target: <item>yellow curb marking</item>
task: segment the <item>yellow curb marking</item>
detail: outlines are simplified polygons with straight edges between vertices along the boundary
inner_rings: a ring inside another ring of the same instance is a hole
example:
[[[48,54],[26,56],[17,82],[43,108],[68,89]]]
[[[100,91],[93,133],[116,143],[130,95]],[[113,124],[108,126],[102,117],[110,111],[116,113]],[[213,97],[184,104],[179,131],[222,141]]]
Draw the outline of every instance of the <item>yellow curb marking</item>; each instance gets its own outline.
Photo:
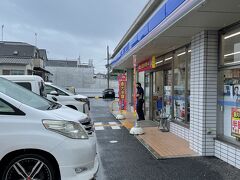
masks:
[[[122,125],[128,129],[132,129],[130,128],[134,127],[134,123],[128,122],[129,121],[126,121],[122,122]]]

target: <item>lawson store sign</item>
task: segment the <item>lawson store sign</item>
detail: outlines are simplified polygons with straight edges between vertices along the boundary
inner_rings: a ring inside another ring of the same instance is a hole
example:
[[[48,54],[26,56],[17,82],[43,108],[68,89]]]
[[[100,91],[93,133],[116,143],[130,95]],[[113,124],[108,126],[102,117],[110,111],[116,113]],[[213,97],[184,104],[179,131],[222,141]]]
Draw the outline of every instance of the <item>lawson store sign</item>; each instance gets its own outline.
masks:
[[[171,14],[185,1],[188,1],[186,0],[167,0],[161,7],[160,9],[155,12],[155,13],[147,22],[143,27],[141,27],[137,34],[127,43],[125,45],[115,57],[111,63],[111,65],[115,64],[117,62],[131,49],[137,44],[146,36],[155,28],[162,22]]]
[[[139,64],[138,65],[138,69],[137,67],[138,72],[147,71],[152,69],[156,67],[156,60],[154,55],[152,58],[147,59]]]

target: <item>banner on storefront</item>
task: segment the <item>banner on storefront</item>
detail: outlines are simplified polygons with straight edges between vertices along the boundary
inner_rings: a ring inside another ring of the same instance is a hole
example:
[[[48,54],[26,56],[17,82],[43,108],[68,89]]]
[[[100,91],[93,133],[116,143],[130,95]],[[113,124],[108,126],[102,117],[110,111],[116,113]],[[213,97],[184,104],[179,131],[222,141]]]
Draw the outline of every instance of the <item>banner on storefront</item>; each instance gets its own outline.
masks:
[[[121,74],[118,76],[119,90],[119,110],[122,111],[127,110],[127,100],[126,93],[127,95],[126,91],[127,85],[126,87],[127,78],[126,74]]]
[[[133,88],[134,86],[133,95],[133,105],[134,113],[134,117],[136,117],[136,92],[137,94],[136,89],[136,74],[137,68],[136,59],[136,55],[133,55],[133,68],[134,66],[133,73]]]
[[[151,56],[153,57],[147,59],[138,65],[138,72],[140,72],[150,70],[156,67],[156,60],[155,56]]]
[[[232,122],[231,125],[232,123],[232,136],[239,138],[240,138],[240,108],[232,108],[231,118]]]

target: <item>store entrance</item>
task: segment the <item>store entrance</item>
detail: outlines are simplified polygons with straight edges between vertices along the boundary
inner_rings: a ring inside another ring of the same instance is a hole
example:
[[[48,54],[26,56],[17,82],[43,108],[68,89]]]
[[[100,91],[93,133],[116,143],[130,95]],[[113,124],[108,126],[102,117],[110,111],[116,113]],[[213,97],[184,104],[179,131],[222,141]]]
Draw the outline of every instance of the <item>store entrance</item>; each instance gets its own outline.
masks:
[[[159,111],[158,112],[162,110],[163,108],[166,110],[166,114],[167,114],[171,115],[172,105],[172,70],[170,69],[166,70],[164,70],[158,71],[153,73],[153,95],[152,99],[153,105],[153,110],[152,115],[153,113],[153,119],[156,119],[157,113],[155,112]]]
[[[156,118],[157,114],[156,112],[161,110],[163,106],[163,71],[158,71],[153,73],[153,95],[152,100],[153,104],[152,102],[153,107],[152,110],[153,108],[152,114],[154,121],[157,117]]]
[[[145,114],[145,119],[150,119],[150,88],[151,90],[150,86],[151,82],[150,84],[150,78],[151,74],[150,73],[146,73],[145,76],[145,81],[144,85],[145,85],[144,89],[145,91],[144,95],[146,96],[144,98],[145,102],[144,104],[145,108],[144,106]]]
[[[163,91],[163,107],[165,108],[166,114],[167,114],[171,115],[172,105],[172,70],[166,70],[168,71],[164,71],[164,79],[163,84],[164,82]]]

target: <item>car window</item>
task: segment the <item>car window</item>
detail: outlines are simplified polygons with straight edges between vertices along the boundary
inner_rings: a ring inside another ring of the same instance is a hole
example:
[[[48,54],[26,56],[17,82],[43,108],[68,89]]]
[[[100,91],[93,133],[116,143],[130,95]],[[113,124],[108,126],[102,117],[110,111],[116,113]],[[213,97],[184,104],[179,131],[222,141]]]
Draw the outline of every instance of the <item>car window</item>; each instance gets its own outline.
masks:
[[[22,103],[37,109],[43,110],[47,110],[53,103],[30,91],[14,83],[2,78],[0,78],[0,92]]]
[[[40,96],[45,97],[46,97],[45,85],[43,81],[39,82],[38,83],[39,88]]]
[[[55,90],[57,91],[59,95],[66,96],[67,96],[69,95],[64,92],[58,89]]]
[[[51,87],[53,86],[46,85],[45,89],[46,87],[46,93],[49,94],[50,94],[51,91],[55,91],[60,95],[64,96],[68,96],[68,94],[63,91],[59,88]]]
[[[0,115],[6,114],[10,114],[15,112],[15,110],[0,99]]]
[[[31,83],[27,82],[14,82],[17,84],[31,91],[32,91],[32,88]]]
[[[45,85],[45,90],[47,94],[50,94],[50,92],[55,91],[56,91],[56,89],[48,85]]]
[[[64,94],[69,96],[70,95],[71,96],[75,94],[70,91],[65,89],[58,86],[55,86],[55,88],[62,92]]]

